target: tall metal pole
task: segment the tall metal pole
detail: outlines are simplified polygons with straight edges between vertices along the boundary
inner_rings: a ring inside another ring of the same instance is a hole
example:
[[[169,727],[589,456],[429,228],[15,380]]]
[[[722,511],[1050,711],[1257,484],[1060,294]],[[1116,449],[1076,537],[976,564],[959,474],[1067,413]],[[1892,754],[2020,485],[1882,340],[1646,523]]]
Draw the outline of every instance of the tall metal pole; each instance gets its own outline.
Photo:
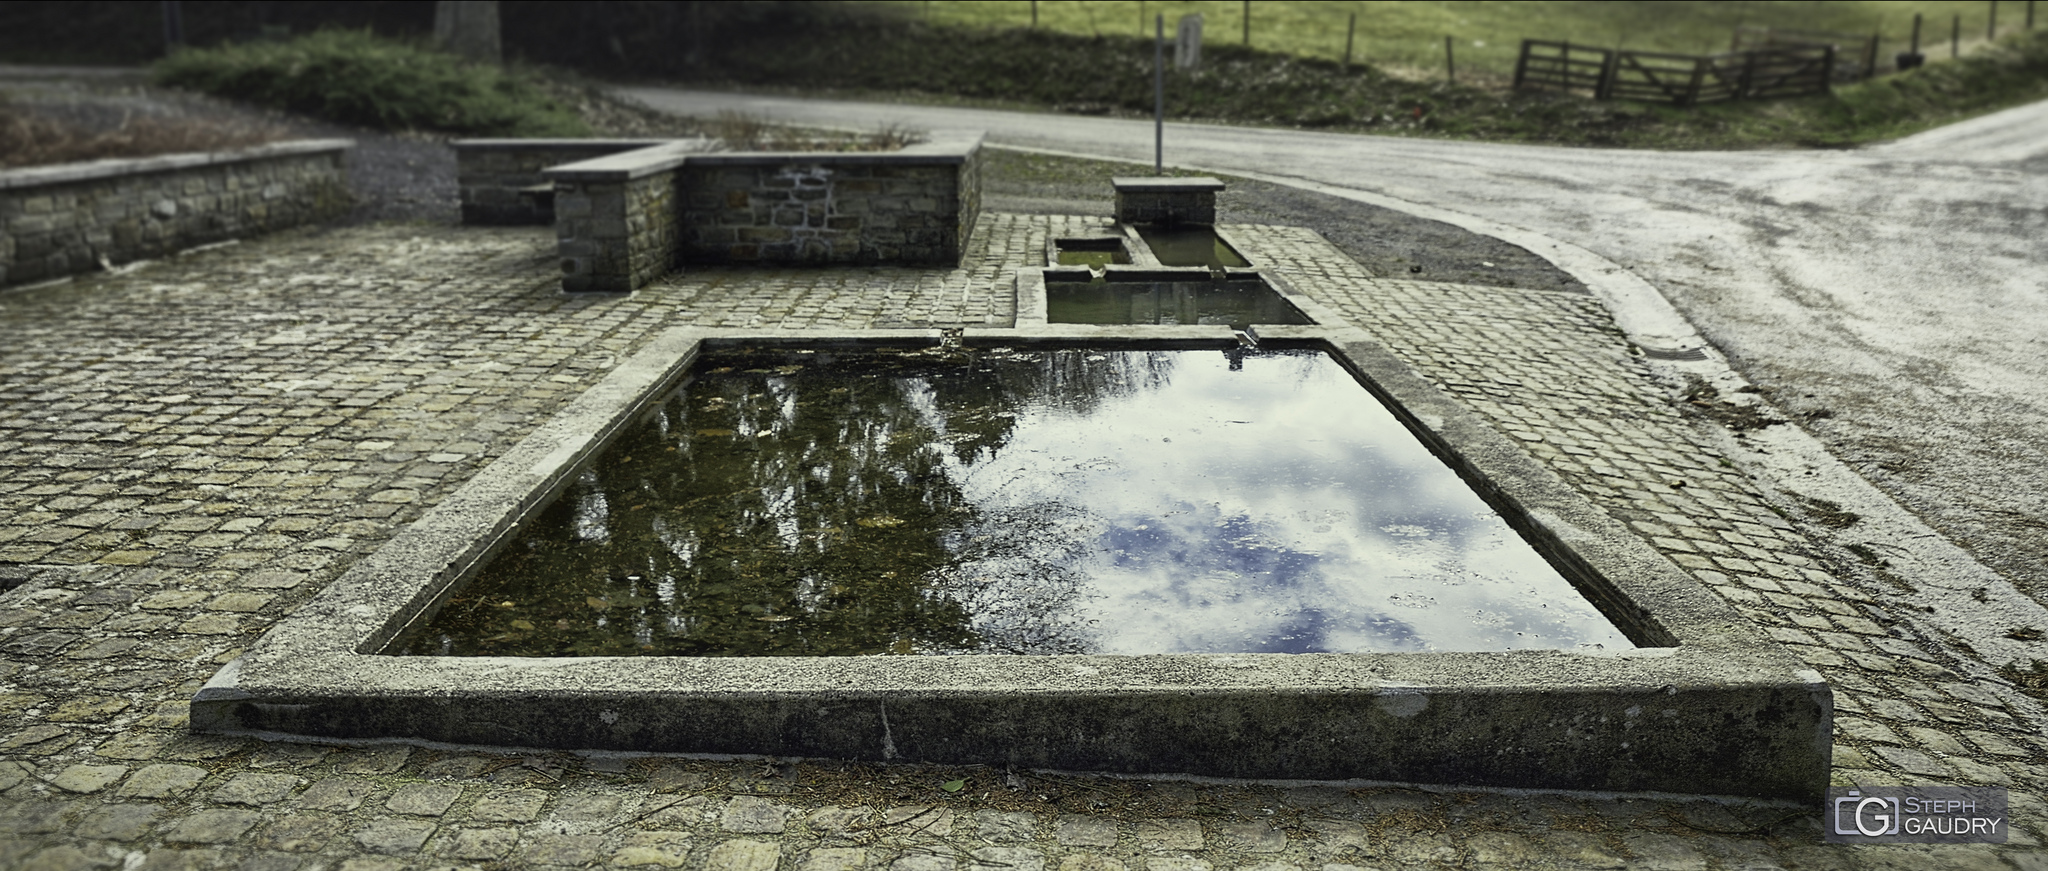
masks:
[[[1164,41],[1163,34],[1163,13],[1155,18],[1155,175],[1163,175],[1163,129],[1164,95],[1163,52]]]

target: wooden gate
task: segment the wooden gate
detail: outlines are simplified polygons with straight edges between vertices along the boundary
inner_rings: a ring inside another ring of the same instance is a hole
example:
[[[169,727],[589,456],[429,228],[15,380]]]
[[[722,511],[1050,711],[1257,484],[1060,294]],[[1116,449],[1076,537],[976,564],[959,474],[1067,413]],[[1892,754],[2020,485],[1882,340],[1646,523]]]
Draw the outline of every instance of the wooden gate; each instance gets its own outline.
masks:
[[[1746,25],[1736,28],[1729,51],[1736,52],[1802,47],[1835,46],[1837,54],[1832,76],[1835,82],[1848,82],[1874,77],[1877,69],[1879,44],[1879,36],[1875,34],[1864,35],[1830,31],[1777,28],[1753,25]]]
[[[1834,45],[1804,45],[1703,56],[1634,51],[1613,51],[1557,42],[1525,40],[1515,73],[1515,87],[1589,91],[1595,98],[1663,102],[1684,106],[1729,100],[1774,97],[1828,92],[1837,60]]]
[[[1514,88],[1539,88],[1571,91],[1582,90],[1591,92],[1596,99],[1607,99],[1604,87],[1611,77],[1615,53],[1609,50],[1568,43],[1524,39],[1514,78]]]

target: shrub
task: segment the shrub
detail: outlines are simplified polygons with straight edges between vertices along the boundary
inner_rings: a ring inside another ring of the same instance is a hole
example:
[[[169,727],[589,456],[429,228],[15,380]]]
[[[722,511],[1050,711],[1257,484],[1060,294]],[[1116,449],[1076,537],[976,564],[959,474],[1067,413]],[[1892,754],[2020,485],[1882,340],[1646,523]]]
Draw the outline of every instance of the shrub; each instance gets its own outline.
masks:
[[[158,63],[155,71],[160,82],[348,124],[395,130],[411,129],[473,135],[519,137],[584,135],[588,131],[575,115],[559,107],[530,82],[495,67],[469,63],[455,56],[357,31],[327,30],[287,41],[228,44],[217,48],[184,50]]]

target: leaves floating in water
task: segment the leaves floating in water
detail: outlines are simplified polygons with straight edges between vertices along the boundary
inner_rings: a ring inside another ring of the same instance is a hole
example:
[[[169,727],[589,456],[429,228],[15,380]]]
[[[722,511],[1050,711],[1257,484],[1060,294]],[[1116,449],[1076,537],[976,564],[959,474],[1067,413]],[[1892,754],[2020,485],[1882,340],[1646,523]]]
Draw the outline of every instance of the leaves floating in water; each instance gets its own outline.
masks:
[[[533,630],[537,627],[531,622],[523,619],[512,621],[511,626],[516,629],[525,630]]]
[[[598,611],[603,611],[608,609],[612,604],[609,600],[598,597],[587,597],[585,601],[587,605]]]
[[[705,428],[696,430],[696,435],[704,437],[724,437],[734,435],[734,431],[730,429],[714,428]]]
[[[872,517],[860,518],[855,521],[860,526],[871,528],[891,528],[904,525],[905,521],[897,517],[886,515],[880,515]]]
[[[768,615],[754,618],[760,621],[767,622],[784,622],[796,619],[792,615]]]

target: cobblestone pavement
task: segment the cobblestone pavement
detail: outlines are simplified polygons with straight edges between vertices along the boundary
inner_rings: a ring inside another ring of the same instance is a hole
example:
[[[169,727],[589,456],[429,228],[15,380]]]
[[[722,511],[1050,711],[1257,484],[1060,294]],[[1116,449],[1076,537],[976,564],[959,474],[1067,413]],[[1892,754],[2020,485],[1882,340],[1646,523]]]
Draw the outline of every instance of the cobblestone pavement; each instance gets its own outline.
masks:
[[[548,230],[386,226],[293,234],[192,254],[128,274],[0,293],[0,585],[14,588],[0,599],[0,869],[681,867],[709,871],[1221,871],[1350,871],[1415,867],[1868,868],[2048,868],[2042,708],[1934,638],[1915,637],[1887,613],[1883,591],[1712,450],[1711,423],[1676,410],[1669,390],[1586,294],[1375,278],[1309,231],[1255,225],[1232,228],[1253,262],[1278,267],[1482,415],[1820,669],[1837,686],[1837,783],[1972,783],[2010,786],[2016,821],[2007,847],[1837,847],[1820,845],[1818,809],[1679,796],[1546,794],[1380,785],[1141,780],[996,770],[564,754],[390,744],[339,747],[186,734],[186,700],[215,669],[668,324],[798,327],[1010,324],[1009,267],[1041,262],[1046,233],[1070,231],[1091,219],[988,215],[964,269],[695,270],[627,297],[567,298],[557,292]]]

